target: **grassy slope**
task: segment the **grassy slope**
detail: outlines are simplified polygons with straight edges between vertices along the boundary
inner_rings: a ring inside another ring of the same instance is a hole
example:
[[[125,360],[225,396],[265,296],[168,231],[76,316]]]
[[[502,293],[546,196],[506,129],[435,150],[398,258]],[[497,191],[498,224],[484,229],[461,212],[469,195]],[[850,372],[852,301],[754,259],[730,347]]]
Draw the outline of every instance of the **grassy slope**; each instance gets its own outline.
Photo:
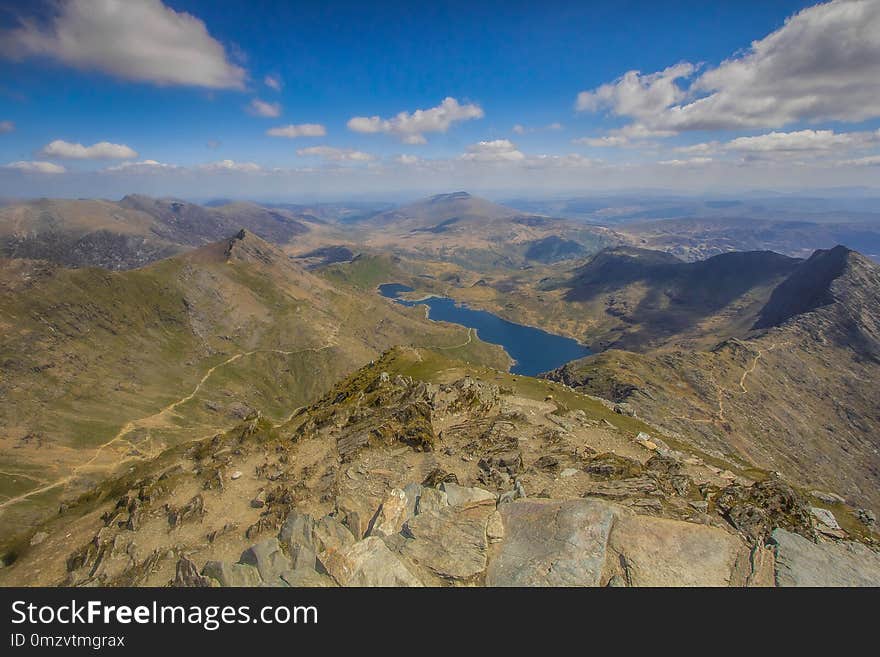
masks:
[[[457,326],[426,321],[418,309],[407,309],[348,285],[335,286],[294,266],[272,246],[256,241],[257,249],[226,260],[218,248],[209,247],[138,270],[123,272],[57,269],[24,283],[21,270],[11,272],[0,294],[0,362],[4,363],[0,375],[0,504],[38,488],[47,490],[0,509],[0,533],[47,513],[63,498],[84,489],[122,463],[153,455],[181,440],[210,434],[238,422],[243,408],[260,408],[274,421],[282,421],[293,409],[318,397],[334,381],[395,344],[445,347],[466,343],[467,331]],[[452,354],[503,368],[507,359],[499,348],[475,340]]]

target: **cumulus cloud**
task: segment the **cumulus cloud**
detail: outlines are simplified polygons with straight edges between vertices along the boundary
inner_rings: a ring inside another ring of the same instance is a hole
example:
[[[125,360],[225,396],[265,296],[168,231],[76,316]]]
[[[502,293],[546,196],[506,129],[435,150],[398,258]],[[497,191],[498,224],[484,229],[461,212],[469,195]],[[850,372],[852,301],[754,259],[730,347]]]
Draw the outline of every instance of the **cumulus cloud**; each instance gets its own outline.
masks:
[[[355,132],[371,134],[376,133],[391,134],[407,144],[426,144],[424,133],[436,132],[445,133],[453,123],[467,120],[483,118],[484,113],[481,107],[475,104],[461,105],[455,98],[447,97],[438,106],[424,110],[420,109],[410,113],[404,111],[389,119],[383,119],[378,116],[366,117],[352,117],[347,124],[348,128]]]
[[[15,129],[15,124],[11,121],[6,120],[4,121],[0,121],[0,134],[11,132]]]
[[[468,146],[466,152],[460,156],[462,159],[476,161],[521,161],[525,159],[525,155],[516,148],[515,144],[506,139],[500,139],[489,141],[481,141],[475,144]]]
[[[109,173],[120,173],[143,174],[158,173],[178,170],[182,168],[176,165],[159,162],[155,160],[150,159],[146,160],[133,162],[125,162],[105,168],[101,171]]]
[[[283,87],[283,83],[280,76],[274,75],[266,75],[264,78],[264,84],[268,87],[276,91],[280,91]]]
[[[592,91],[583,91],[578,94],[576,101],[576,109],[580,111],[596,111],[608,109],[616,115],[650,119],[659,112],[683,100],[686,96],[685,92],[677,85],[676,81],[692,74],[696,68],[688,62],[682,62],[657,73],[644,75],[637,71],[630,71],[614,82],[605,84]]]
[[[80,143],[73,143],[62,140],[55,140],[43,147],[40,154],[45,157],[64,159],[132,159],[138,156],[137,152],[125,144],[116,144],[104,141],[96,143],[90,146],[85,146]]]
[[[423,162],[422,158],[414,155],[406,154],[402,154],[395,157],[394,161],[400,164],[410,166],[419,164]]]
[[[282,109],[280,103],[275,102],[275,103],[263,101],[257,98],[256,98],[251,101],[247,107],[249,113],[256,116],[271,118],[275,118],[280,116]]]
[[[266,131],[266,135],[277,137],[295,138],[300,137],[320,137],[326,135],[326,130],[324,126],[320,124],[290,124],[288,125],[275,127]]]
[[[559,155],[555,154],[541,154],[525,158],[525,163],[526,167],[532,169],[566,169],[587,167],[596,165],[600,162],[584,157],[578,154]]]
[[[807,129],[793,132],[780,132],[774,131],[760,135],[739,137],[723,143],[718,141],[699,143],[674,149],[677,153],[706,154],[721,152],[733,152],[753,156],[768,156],[801,153],[815,153],[819,154],[833,152],[838,154],[851,151],[857,151],[880,145],[880,131],[862,131],[838,133],[832,130],[818,130]]]
[[[61,174],[66,172],[65,167],[50,162],[42,161],[16,161],[3,166],[5,168],[18,170],[29,173],[52,174]]]
[[[339,162],[367,162],[375,160],[377,158],[371,154],[361,151],[349,149],[344,149],[327,146],[313,146],[315,147],[301,148],[296,151],[297,155],[307,157],[319,157],[325,160]]]
[[[244,89],[245,70],[229,61],[224,46],[210,35],[203,21],[185,12],[178,12],[166,6],[159,0],[66,0],[59,3],[57,12],[45,25],[31,19],[23,19],[17,27],[0,32],[0,54],[16,60],[34,56],[46,56],[81,70],[97,70],[120,78],[157,84],[195,86],[216,89]]]
[[[693,64],[682,63],[650,75],[631,70],[616,81],[579,94],[576,103],[579,111],[605,111],[634,119],[634,124],[650,131],[670,132],[719,129],[776,128],[795,122],[828,120],[858,122],[880,116],[880,4],[875,0],[835,0],[808,8],[788,18],[782,27],[716,67],[705,70],[685,89],[679,82],[695,73]]]
[[[825,151],[830,150],[864,148],[880,142],[880,131],[874,132],[861,132],[837,133],[832,130],[808,130],[792,132],[771,132],[763,135],[737,138],[732,140],[726,144],[725,148],[731,150],[753,152]]]

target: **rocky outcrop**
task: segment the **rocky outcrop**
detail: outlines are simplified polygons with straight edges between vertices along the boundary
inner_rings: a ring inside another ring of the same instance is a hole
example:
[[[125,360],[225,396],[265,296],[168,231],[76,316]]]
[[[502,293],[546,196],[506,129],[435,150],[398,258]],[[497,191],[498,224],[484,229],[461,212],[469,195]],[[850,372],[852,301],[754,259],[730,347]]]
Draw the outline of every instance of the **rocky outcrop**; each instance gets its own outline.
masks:
[[[842,587],[867,586],[876,587],[880,586],[880,554],[856,542],[842,542],[838,543],[826,542],[815,543],[797,534],[781,529],[777,529],[772,532],[771,540],[775,553],[775,581],[777,586]]]
[[[606,548],[614,517],[613,507],[604,503],[590,500],[546,501],[521,500],[501,506],[500,511],[504,537],[488,570],[486,582],[488,586],[598,586],[601,582],[606,554]]]

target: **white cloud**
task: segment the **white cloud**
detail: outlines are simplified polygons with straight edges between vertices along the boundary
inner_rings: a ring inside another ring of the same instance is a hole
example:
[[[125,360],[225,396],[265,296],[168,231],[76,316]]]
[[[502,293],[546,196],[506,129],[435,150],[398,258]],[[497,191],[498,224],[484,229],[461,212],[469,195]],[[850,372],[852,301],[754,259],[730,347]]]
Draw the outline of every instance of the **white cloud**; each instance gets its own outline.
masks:
[[[104,141],[96,143],[90,146],[85,146],[80,143],[73,143],[62,140],[55,140],[44,146],[40,153],[45,157],[65,159],[132,159],[137,157],[138,153],[127,145],[121,144],[116,144]]]
[[[148,160],[133,162],[124,162],[120,164],[104,168],[102,171],[109,173],[121,173],[142,174],[157,173],[178,170],[182,167],[172,164],[162,163],[155,160],[148,159]]]
[[[0,121],[0,134],[11,132],[15,129],[15,124],[11,121],[6,120],[4,121]]]
[[[249,113],[259,117],[274,118],[280,116],[282,109],[280,103],[275,102],[275,103],[263,101],[255,97],[249,104],[247,108]]]
[[[545,169],[549,168],[562,169],[580,168],[597,165],[598,161],[592,160],[577,154],[558,155],[552,154],[542,154],[540,155],[527,157],[525,161],[526,167],[532,169]]]
[[[763,135],[737,138],[727,143],[724,147],[730,150],[753,152],[822,151],[842,149],[864,148],[880,142],[880,131],[874,132],[863,132],[837,133],[832,130],[802,130],[794,132],[771,132]]]
[[[5,169],[14,169],[30,173],[53,174],[59,174],[67,172],[65,167],[50,162],[40,161],[16,161],[3,166]]]
[[[709,142],[699,143],[687,146],[677,147],[673,149],[676,153],[693,154],[710,154],[716,152],[722,148],[722,144],[717,141],[713,141]]]
[[[394,161],[400,164],[410,166],[419,164],[423,162],[422,158],[414,155],[406,154],[401,154],[394,158]]]
[[[500,139],[489,141],[481,141],[467,147],[467,151],[461,155],[461,159],[476,161],[521,161],[525,159],[525,155],[520,151],[516,147],[512,142],[506,139]]]
[[[614,82],[605,84],[592,91],[583,91],[578,94],[576,101],[576,109],[580,111],[598,111],[608,109],[614,114],[639,118],[651,118],[661,111],[685,98],[685,92],[675,83],[678,79],[689,76],[694,72],[695,68],[691,63],[682,62],[657,73],[644,75],[637,71],[630,71]]]
[[[808,8],[788,18],[780,29],[753,43],[749,49],[704,72],[685,90],[677,82],[695,72],[694,65],[683,63],[650,75],[630,71],[614,82],[577,95],[577,108],[586,111],[609,110],[612,114],[630,117],[647,129],[665,132],[720,129],[777,128],[794,122],[827,120],[858,122],[880,116],[880,3],[875,0],[837,0]]]
[[[280,76],[274,75],[266,75],[264,78],[264,84],[268,87],[276,91],[280,91],[283,87],[283,83]]]
[[[760,135],[740,137],[723,143],[718,141],[699,143],[688,146],[675,148],[674,152],[694,154],[708,154],[720,152],[733,152],[753,156],[768,156],[807,153],[819,154],[833,152],[840,154],[845,152],[863,150],[880,144],[880,131],[865,131],[838,133],[832,130],[817,130],[808,129],[792,132],[772,132]]]
[[[315,147],[301,148],[296,151],[297,155],[307,157],[319,157],[326,160],[340,162],[344,161],[355,162],[367,162],[375,160],[376,157],[368,153],[361,151],[349,149],[344,149],[327,146],[313,146]]]
[[[13,59],[45,55],[77,69],[100,71],[120,78],[154,83],[160,85],[181,85],[223,89],[244,89],[245,69],[229,62],[223,45],[210,35],[203,21],[185,12],[177,12],[157,0],[67,0],[58,4],[58,13],[44,26],[33,20],[22,20],[18,27],[0,33],[0,54]]]
[[[208,172],[233,172],[256,173],[264,170],[261,166],[252,162],[238,162],[229,159],[225,159],[220,161],[199,165],[197,169]]]
[[[291,138],[304,137],[320,137],[326,135],[326,130],[324,126],[320,124],[291,124],[272,128],[266,131],[266,134],[270,136]]]
[[[523,125],[519,124],[515,124],[512,129],[513,132],[518,135],[522,135],[526,133],[528,131],[527,130]]]
[[[351,131],[362,133],[384,133],[391,134],[408,144],[420,144],[427,143],[423,133],[436,132],[445,133],[454,122],[483,118],[484,114],[482,108],[475,104],[461,105],[455,98],[447,97],[438,106],[425,110],[418,109],[412,113],[401,112],[391,119],[383,119],[378,116],[366,117],[353,117],[346,124]]]
[[[573,140],[573,143],[585,145],[593,147],[618,147],[628,145],[630,142],[629,138],[619,135],[612,135],[600,137],[590,138],[586,137]]]

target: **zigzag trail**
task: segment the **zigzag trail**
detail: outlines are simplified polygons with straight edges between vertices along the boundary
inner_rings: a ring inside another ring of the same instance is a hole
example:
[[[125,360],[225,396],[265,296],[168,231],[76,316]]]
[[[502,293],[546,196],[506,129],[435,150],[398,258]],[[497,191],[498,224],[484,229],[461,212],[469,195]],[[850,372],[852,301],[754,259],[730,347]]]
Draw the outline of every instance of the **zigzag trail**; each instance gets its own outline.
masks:
[[[154,423],[173,411],[178,407],[193,399],[213,373],[218,369],[236,361],[243,357],[259,353],[273,353],[288,355],[311,352],[317,353],[337,345],[337,336],[340,328],[337,324],[331,331],[326,344],[322,347],[297,350],[259,349],[239,353],[208,369],[192,391],[187,395],[171,403],[152,415],[127,422],[112,439],[97,447],[91,458],[87,461],[73,468],[70,474],[51,483],[18,496],[10,498],[0,503],[0,510],[21,502],[33,496],[53,489],[66,484],[73,480],[79,471],[92,465],[106,448],[120,442],[128,442],[124,437],[142,423]],[[120,456],[114,468],[126,460],[125,456]]]
[[[725,414],[723,395],[726,392],[732,395],[738,392],[729,390],[722,387],[713,379],[717,393],[718,411],[712,419],[705,420],[701,420],[683,416],[671,416],[677,419],[685,420],[693,423],[712,424],[725,421],[724,412]],[[747,378],[750,374],[754,373],[757,368],[759,360],[763,357],[765,350],[759,348],[750,366],[743,371],[739,382],[739,386],[741,390],[738,394],[746,394],[749,392],[745,384]],[[778,347],[783,346],[788,343],[774,343],[766,348],[766,351],[772,351]]]

